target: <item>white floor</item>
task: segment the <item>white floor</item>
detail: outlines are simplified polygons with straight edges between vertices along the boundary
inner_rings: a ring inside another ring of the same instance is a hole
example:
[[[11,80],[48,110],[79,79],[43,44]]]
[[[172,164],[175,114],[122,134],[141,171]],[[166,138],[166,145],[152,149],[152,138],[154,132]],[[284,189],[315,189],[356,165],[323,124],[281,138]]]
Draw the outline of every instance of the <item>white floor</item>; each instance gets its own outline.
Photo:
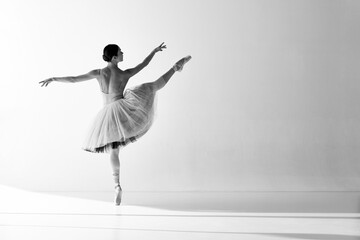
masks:
[[[252,239],[256,240],[283,239],[310,239],[345,240],[360,239],[360,192],[314,192],[310,193],[288,192],[213,192],[124,192],[122,206],[115,206],[112,201],[113,192],[70,192],[36,193],[3,186],[0,186],[0,240],[21,239],[51,240],[62,239],[155,239],[180,240],[193,239]]]

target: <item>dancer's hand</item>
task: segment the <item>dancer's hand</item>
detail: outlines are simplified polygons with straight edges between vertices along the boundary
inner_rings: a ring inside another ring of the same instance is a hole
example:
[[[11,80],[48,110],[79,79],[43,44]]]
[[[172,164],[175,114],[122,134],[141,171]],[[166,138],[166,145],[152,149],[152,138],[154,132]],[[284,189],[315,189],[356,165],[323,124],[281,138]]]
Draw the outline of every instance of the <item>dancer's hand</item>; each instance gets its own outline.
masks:
[[[39,82],[39,84],[42,84],[41,87],[45,86],[45,87],[50,83],[54,81],[54,78],[50,78]]]
[[[164,44],[164,41],[161,45],[153,50],[155,53],[159,51],[163,51],[161,50],[166,48],[166,45],[162,45]]]

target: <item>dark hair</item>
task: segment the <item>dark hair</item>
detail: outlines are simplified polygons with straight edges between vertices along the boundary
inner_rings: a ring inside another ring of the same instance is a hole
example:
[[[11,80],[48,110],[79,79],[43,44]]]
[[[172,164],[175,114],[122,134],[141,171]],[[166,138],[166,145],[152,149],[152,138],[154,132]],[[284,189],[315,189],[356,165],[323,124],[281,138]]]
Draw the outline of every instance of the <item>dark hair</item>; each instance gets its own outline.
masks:
[[[103,60],[109,62],[110,62],[113,56],[117,56],[118,50],[119,50],[119,46],[115,44],[110,44],[106,46],[103,51]]]

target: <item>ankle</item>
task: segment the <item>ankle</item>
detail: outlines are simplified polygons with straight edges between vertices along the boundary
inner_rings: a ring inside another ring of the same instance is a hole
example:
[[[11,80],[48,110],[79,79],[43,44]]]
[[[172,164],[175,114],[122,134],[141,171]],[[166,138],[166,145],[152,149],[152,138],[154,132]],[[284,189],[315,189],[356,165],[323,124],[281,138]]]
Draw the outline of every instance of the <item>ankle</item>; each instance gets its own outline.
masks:
[[[115,185],[119,184],[120,180],[120,178],[119,173],[113,173],[113,177]]]
[[[179,70],[177,69],[181,68],[176,64],[175,63],[171,69],[175,72],[174,73],[177,71]]]

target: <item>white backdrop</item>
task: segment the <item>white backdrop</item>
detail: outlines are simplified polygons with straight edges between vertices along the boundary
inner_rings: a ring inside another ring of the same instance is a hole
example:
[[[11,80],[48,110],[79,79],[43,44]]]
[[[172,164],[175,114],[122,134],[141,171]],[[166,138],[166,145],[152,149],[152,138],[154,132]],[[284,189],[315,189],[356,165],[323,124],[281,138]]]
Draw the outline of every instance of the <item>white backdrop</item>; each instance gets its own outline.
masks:
[[[124,148],[121,154],[121,182],[124,190],[157,191],[360,191],[360,124],[359,119],[360,1],[302,0],[226,0],[169,1],[165,0],[99,1],[79,0],[39,1],[12,0],[0,3],[1,56],[0,106],[1,110],[0,139],[0,184],[38,191],[93,191],[113,189],[109,156],[105,154],[93,154],[81,150],[81,145],[89,125],[102,106],[100,91],[96,80],[74,84],[66,83],[54,83],[43,89],[37,82],[51,77],[79,75],[106,65],[101,57],[104,46],[110,43],[117,43],[124,51],[124,62],[118,66],[123,69],[136,66],[156,47],[164,41],[168,48],[157,54],[148,66],[131,80],[128,87],[156,79],[164,73],[181,57],[191,54],[193,58],[181,73],[176,73],[167,86],[158,93],[157,118],[152,129],[139,141]]]

